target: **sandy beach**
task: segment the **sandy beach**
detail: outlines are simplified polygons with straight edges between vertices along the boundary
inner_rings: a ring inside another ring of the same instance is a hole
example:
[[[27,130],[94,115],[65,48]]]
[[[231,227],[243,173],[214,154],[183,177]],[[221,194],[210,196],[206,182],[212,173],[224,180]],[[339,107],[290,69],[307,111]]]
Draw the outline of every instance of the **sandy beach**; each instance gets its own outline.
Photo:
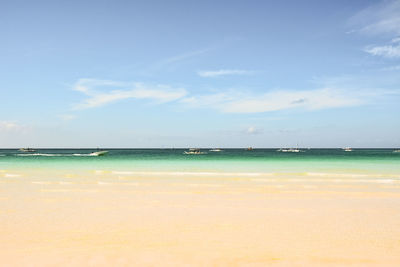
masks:
[[[196,174],[170,175],[169,179],[159,174],[136,174],[132,172],[36,170],[28,171],[0,170],[0,257],[2,266],[398,266],[400,259],[400,181],[395,179],[376,179],[361,176],[339,177],[334,175],[321,177],[317,174],[243,175],[206,175]]]

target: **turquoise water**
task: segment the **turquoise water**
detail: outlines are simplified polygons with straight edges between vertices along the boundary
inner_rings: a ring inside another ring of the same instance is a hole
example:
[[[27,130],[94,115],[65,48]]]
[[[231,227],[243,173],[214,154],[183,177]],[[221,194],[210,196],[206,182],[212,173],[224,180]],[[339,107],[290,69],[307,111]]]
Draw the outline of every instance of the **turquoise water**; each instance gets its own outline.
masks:
[[[256,149],[249,151],[242,149],[225,149],[220,152],[212,152],[207,149],[201,149],[207,154],[197,155],[187,155],[183,153],[186,149],[107,149],[109,153],[103,157],[89,156],[93,149],[38,149],[34,152],[21,152],[15,149],[0,149],[0,170],[15,169],[45,169],[106,170],[129,171],[161,171],[194,172],[261,172],[265,173],[272,172],[329,172],[352,173],[367,173],[400,174],[400,153],[395,153],[393,149],[355,149],[351,152],[346,152],[341,149],[304,149],[301,153],[279,152],[275,149]]]

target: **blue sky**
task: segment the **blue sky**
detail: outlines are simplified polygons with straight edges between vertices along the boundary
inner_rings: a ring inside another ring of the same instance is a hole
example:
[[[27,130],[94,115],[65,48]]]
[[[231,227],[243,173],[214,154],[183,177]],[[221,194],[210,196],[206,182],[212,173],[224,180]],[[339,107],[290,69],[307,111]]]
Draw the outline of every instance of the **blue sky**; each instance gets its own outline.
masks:
[[[0,147],[289,147],[298,145],[304,147],[400,147],[400,1],[364,1],[0,1]]]

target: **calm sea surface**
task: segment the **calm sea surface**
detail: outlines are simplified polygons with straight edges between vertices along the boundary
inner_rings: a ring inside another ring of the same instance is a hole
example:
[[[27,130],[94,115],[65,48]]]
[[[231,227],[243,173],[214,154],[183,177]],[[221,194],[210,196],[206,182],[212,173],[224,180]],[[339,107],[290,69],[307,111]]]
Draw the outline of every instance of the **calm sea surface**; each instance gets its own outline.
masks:
[[[188,155],[184,154],[185,149],[104,149],[110,152],[104,156],[89,156],[95,149],[38,149],[34,152],[21,152],[16,149],[0,149],[0,170],[15,169],[26,170],[30,169],[91,170],[144,171],[205,172],[246,172],[250,173],[291,172],[363,173],[400,175],[400,154],[393,149],[355,149],[351,152],[347,152],[341,149],[303,149],[300,153],[280,152],[275,149],[256,149],[249,151],[242,149],[224,149],[220,152],[213,152],[208,149],[201,149],[206,154],[196,155]]]

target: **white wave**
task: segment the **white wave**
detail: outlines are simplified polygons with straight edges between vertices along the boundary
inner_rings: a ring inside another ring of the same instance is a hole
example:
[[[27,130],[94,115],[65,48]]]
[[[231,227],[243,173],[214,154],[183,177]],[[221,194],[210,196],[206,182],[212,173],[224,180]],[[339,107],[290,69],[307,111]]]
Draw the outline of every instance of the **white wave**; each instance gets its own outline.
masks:
[[[277,179],[288,179],[292,182],[302,182],[306,180],[301,177],[310,177],[309,181],[320,182],[324,182],[328,180],[336,182],[349,181],[355,181],[355,178],[363,178],[367,180],[373,178],[377,179],[381,178],[392,179],[400,179],[400,174],[381,174],[343,173],[334,173],[326,172],[328,173],[308,172],[301,173],[279,172],[231,172],[217,171],[213,172],[205,171],[111,171],[111,174],[116,175],[128,175],[151,176],[214,176],[247,177],[254,177],[251,181],[260,182],[273,182]],[[95,174],[101,174],[105,172],[96,170]],[[320,177],[324,179],[311,178],[313,177]],[[270,177],[272,179],[266,178],[263,177]]]
[[[356,173],[323,173],[307,172],[309,173],[305,173],[309,176],[313,176],[330,177],[340,177],[363,178],[400,178],[400,174],[392,174],[386,173],[388,174],[382,173],[372,173],[368,174]]]
[[[34,153],[30,154],[17,154],[17,156],[45,156],[50,157],[61,156],[65,156],[65,154],[53,154],[37,153]]]
[[[16,154],[16,156],[36,156],[53,157],[70,157],[75,156],[80,157],[87,156],[92,157],[90,156],[95,156],[97,155],[87,154],[81,154],[77,153],[71,154],[58,154],[40,153],[33,153],[27,154],[23,153],[25,154]]]
[[[189,172],[167,171],[163,172],[147,171],[113,171],[110,173],[117,175],[157,175],[178,176],[269,176],[273,174],[269,173],[249,173],[239,172],[235,173],[229,172]]]

